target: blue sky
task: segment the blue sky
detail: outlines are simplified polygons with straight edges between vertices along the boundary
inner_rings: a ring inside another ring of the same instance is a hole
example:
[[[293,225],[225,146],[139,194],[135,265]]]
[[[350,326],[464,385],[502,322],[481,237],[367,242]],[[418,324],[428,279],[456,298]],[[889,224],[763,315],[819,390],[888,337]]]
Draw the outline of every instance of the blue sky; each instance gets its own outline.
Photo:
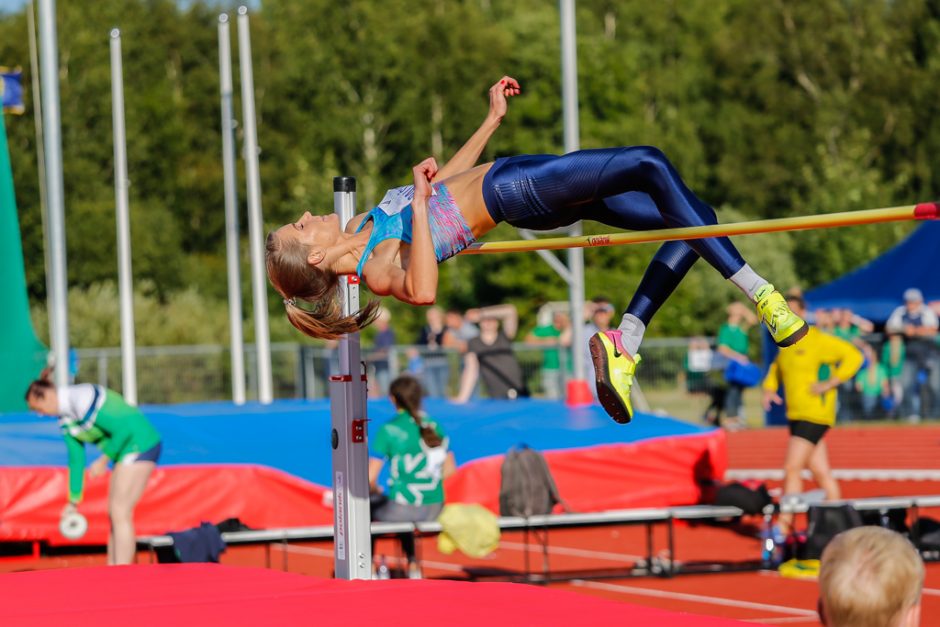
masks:
[[[0,0],[0,12],[6,13],[18,11],[21,7],[25,5],[26,0]]]

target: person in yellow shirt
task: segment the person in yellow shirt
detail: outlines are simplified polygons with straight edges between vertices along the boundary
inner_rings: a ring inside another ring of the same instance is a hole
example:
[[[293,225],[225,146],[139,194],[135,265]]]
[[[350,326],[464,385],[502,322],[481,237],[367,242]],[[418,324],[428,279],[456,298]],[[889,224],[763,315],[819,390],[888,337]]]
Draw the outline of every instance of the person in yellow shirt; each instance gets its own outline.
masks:
[[[769,370],[763,382],[763,407],[768,411],[772,403],[779,404],[784,403],[777,390],[782,382],[790,434],[785,462],[784,496],[802,492],[802,470],[808,468],[819,486],[825,491],[826,499],[840,499],[840,489],[832,475],[825,442],[821,441],[828,429],[834,425],[836,417],[837,388],[856,374],[864,360],[862,353],[851,343],[811,327],[803,340],[796,345],[781,350]],[[803,317],[805,313],[805,304],[801,296],[789,295],[785,299],[796,315]],[[783,531],[788,531],[793,515],[781,514],[780,522]]]

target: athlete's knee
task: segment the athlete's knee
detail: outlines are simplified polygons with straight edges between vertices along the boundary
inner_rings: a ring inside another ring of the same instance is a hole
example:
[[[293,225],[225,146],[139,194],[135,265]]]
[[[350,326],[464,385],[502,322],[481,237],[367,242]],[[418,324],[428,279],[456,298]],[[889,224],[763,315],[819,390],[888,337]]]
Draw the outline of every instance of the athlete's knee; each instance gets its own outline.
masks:
[[[109,504],[109,515],[112,525],[132,521],[134,508],[133,506],[122,502],[113,502]]]
[[[654,146],[637,146],[629,149],[632,157],[636,159],[645,167],[654,171],[671,174],[672,170],[672,164],[662,150]]]
[[[804,464],[797,460],[786,460],[784,464],[784,471],[786,475],[791,476],[800,476],[804,468]]]

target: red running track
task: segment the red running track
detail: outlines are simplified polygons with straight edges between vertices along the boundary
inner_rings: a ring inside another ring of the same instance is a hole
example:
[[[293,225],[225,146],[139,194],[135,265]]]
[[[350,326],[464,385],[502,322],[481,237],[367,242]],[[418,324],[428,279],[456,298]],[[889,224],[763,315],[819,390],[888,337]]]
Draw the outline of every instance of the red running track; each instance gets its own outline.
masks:
[[[828,448],[830,461],[834,469],[940,469],[940,426],[927,426],[912,425],[895,427],[836,426],[827,433],[824,440]],[[786,427],[768,428],[727,433],[728,469],[782,469],[788,436]]]

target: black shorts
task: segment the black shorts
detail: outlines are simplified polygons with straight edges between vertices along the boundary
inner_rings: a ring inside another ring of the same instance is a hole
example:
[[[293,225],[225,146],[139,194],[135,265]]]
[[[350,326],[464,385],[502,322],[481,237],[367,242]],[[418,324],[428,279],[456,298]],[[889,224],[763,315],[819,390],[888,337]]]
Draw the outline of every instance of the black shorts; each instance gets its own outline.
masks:
[[[802,438],[814,444],[818,444],[830,427],[827,425],[818,424],[803,420],[791,420],[789,423],[790,436]]]

